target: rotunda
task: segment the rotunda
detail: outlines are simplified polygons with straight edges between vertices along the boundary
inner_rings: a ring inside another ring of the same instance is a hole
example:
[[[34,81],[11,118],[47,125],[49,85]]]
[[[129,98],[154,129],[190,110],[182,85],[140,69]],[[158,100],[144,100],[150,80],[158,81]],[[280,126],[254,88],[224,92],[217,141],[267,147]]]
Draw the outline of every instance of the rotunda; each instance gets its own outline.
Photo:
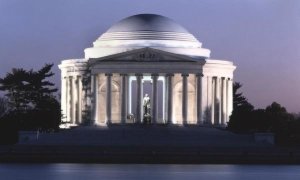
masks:
[[[160,15],[150,14],[138,14],[121,20],[111,27],[94,42],[92,47],[84,49],[86,58],[63,60],[59,66],[61,70],[61,104],[63,116],[62,121],[69,125],[87,124],[105,126],[109,124],[135,124],[140,123],[163,124],[193,125],[226,126],[232,111],[232,85],[233,73],[236,67],[230,61],[210,59],[210,50],[202,48],[202,43],[184,28],[169,18]]]

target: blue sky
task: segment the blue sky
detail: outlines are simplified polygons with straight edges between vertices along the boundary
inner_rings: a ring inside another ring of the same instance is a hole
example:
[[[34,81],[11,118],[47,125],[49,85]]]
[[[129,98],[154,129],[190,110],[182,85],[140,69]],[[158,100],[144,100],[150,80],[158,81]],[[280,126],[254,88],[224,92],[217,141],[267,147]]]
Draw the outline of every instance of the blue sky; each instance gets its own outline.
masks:
[[[0,0],[0,76],[4,75],[14,67],[32,68],[37,69],[41,67],[46,63],[54,63],[56,76],[52,79],[60,87],[60,74],[57,66],[62,59],[77,58],[82,58],[84,49],[91,46],[93,41],[119,20],[128,16],[140,13],[154,13],[170,17],[191,32],[197,39],[203,43],[203,47],[210,49],[212,58],[232,60],[237,66],[234,79],[244,84],[242,90],[251,103],[257,108],[264,107],[276,101],[286,107],[290,112],[300,112],[300,0],[163,0],[51,0],[47,1],[33,0]]]

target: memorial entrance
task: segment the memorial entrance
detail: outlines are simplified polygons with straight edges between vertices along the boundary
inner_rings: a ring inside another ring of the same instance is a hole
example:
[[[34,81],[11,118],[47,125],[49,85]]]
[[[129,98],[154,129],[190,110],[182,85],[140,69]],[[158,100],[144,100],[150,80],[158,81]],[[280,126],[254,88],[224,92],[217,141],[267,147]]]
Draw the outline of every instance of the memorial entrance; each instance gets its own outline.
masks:
[[[136,122],[139,123],[136,119],[137,118],[137,114],[139,111],[137,108],[141,109],[142,118],[140,123],[146,123],[150,124],[155,123],[165,123],[166,121],[166,116],[165,112],[166,106],[166,100],[165,85],[166,87],[165,81],[165,77],[162,76],[157,78],[156,86],[157,90],[156,94],[154,94],[153,87],[154,86],[153,81],[149,75],[143,75],[142,78],[141,94],[142,94],[141,102],[136,102],[138,101],[137,88],[137,82],[136,77],[132,76],[129,77],[129,98],[128,111],[131,116],[135,117]],[[152,117],[152,116],[156,114],[157,118],[156,119]],[[157,101],[155,101],[154,96],[157,96]],[[141,107],[136,106],[138,105],[139,103]],[[153,112],[153,110],[156,111],[156,112]]]

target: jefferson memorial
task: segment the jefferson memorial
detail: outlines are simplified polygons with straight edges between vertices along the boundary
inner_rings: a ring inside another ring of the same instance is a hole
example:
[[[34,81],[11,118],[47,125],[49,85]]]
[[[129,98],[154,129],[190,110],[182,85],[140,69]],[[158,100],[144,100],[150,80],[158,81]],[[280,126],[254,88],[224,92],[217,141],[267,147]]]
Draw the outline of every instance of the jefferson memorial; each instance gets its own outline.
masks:
[[[92,47],[84,49],[85,57],[81,59],[73,59],[63,60],[59,66],[61,73],[61,93],[62,121],[68,125],[78,125],[83,124],[105,126],[112,124],[139,124],[137,123],[213,126],[226,126],[232,111],[233,101],[233,73],[236,68],[231,61],[210,59],[210,50],[203,48],[201,43],[183,27],[167,17],[153,14],[138,14],[126,18],[113,25],[94,42]]]

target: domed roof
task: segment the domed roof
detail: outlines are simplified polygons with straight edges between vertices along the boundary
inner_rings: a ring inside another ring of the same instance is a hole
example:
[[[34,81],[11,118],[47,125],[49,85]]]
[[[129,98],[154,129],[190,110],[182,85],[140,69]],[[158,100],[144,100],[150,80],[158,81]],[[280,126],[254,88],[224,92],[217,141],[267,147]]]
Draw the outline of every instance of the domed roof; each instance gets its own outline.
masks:
[[[160,15],[150,14],[138,14],[126,18],[118,22],[110,28],[103,34],[94,42],[94,46],[111,46],[134,46],[151,47],[163,46],[180,47],[188,45],[189,46],[199,47],[201,45],[197,39],[184,28],[170,19],[166,17]],[[143,41],[147,39],[147,42]],[[122,43],[119,42],[122,41]]]
[[[173,32],[188,33],[188,31],[184,28],[169,18],[160,15],[152,14],[138,14],[126,18],[120,21],[114,25],[110,28],[109,28],[107,32],[111,33],[112,32],[123,32],[142,31],[152,31],[169,32]]]
[[[201,47],[203,45],[195,37],[184,28],[169,18],[160,15],[152,14],[137,14],[139,15],[134,15],[121,20],[112,26],[95,41],[94,40],[93,47],[85,49],[85,58],[94,58],[101,57],[132,50],[147,47],[153,48],[173,53],[196,57],[209,57],[210,51]]]

